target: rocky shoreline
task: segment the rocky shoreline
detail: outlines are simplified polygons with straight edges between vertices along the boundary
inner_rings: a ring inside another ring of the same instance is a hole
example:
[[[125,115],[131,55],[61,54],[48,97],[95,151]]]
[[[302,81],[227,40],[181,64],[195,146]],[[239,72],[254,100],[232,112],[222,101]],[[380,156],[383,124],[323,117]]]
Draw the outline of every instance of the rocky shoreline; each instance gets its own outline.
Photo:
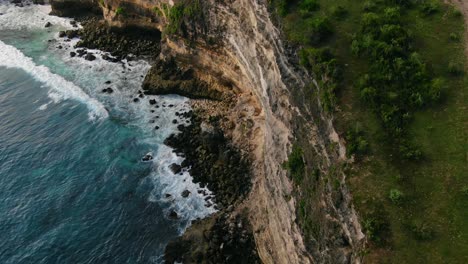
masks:
[[[82,20],[83,28],[59,33],[61,37],[68,38],[80,37],[77,47],[82,48],[83,52],[74,56],[89,56],[85,49],[97,49],[108,52],[113,56],[108,58],[116,63],[123,59],[144,58],[153,62],[152,68],[146,77],[143,85],[144,93],[156,95],[177,94],[194,99],[204,99],[205,103],[192,103],[194,110],[186,113],[177,113],[191,120],[190,126],[179,125],[180,134],[171,135],[164,143],[173,148],[176,154],[185,158],[181,165],[174,164],[170,167],[175,174],[187,169],[193,178],[194,182],[210,189],[214,195],[206,198],[206,207],[214,206],[219,211],[208,218],[195,221],[185,234],[173,241],[167,246],[165,254],[165,263],[181,262],[186,263],[260,263],[253,236],[253,232],[246,213],[242,210],[240,205],[251,189],[251,165],[249,156],[232,144],[225,134],[229,129],[222,117],[221,109],[226,109],[231,97],[212,88],[206,83],[196,78],[190,69],[181,69],[173,59],[159,59],[160,45],[160,35],[148,38],[140,39],[138,34],[127,34],[125,30],[117,30],[94,18]],[[211,102],[226,105],[215,112]],[[176,219],[179,217],[172,211],[168,218]]]

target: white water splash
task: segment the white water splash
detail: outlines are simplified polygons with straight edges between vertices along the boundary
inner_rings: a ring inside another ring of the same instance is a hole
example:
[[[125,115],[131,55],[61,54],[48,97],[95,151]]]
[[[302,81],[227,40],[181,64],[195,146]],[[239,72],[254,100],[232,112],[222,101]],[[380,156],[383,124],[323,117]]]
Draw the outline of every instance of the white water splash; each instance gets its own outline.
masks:
[[[177,126],[181,124],[188,124],[188,120],[177,114],[191,110],[187,99],[179,96],[146,96],[135,103],[133,99],[138,98],[143,80],[150,66],[147,62],[142,60],[134,61],[124,60],[118,63],[109,62],[103,59],[101,55],[108,54],[98,50],[86,49],[97,57],[94,61],[88,61],[79,56],[71,57],[69,52],[77,52],[75,46],[79,39],[66,40],[65,38],[58,38],[58,31],[71,28],[70,19],[59,18],[47,15],[50,10],[50,6],[30,6],[19,8],[0,0],[0,30],[41,32],[48,35],[51,41],[44,44],[45,48],[41,57],[28,58],[17,49],[2,42],[0,46],[0,66],[14,67],[23,68],[39,80],[37,74],[46,77],[57,77],[60,82],[66,81],[66,89],[53,89],[64,87],[54,79],[49,79],[51,88],[49,95],[51,102],[37,107],[41,110],[46,110],[49,103],[56,103],[68,98],[77,100],[87,105],[93,109],[96,103],[104,109],[103,105],[112,110],[112,115],[127,122],[129,126],[139,127],[142,131],[140,141],[155,147],[144,151],[155,153],[153,164],[154,168],[150,176],[156,186],[149,197],[149,201],[165,204],[165,210],[166,214],[173,210],[177,213],[181,221],[180,231],[185,230],[190,224],[191,220],[204,217],[217,211],[213,206],[207,208],[205,198],[212,195],[210,191],[194,182],[188,171],[175,175],[169,168],[173,163],[180,164],[184,159],[179,157],[168,147],[163,144],[164,140],[170,135],[178,131]],[[113,94],[102,93],[102,89],[113,88]],[[190,191],[190,195],[184,199],[181,193],[186,190]],[[149,103],[149,99],[157,101],[158,108]],[[54,24],[51,28],[43,28],[46,22]],[[60,69],[59,75],[50,72],[49,68],[55,70]],[[21,57],[20,61],[13,57]],[[3,57],[10,59],[4,61]],[[78,89],[67,89],[72,87]],[[170,197],[165,196],[170,193]]]
[[[43,29],[46,23],[48,22],[52,24],[52,26],[56,26],[60,27],[64,29],[71,29],[70,19],[63,18],[52,16],[48,16],[52,8],[48,5],[26,5],[23,7],[19,7],[4,0],[0,0],[0,13],[3,15],[0,15],[0,30],[26,30]]]
[[[108,113],[104,106],[100,102],[86,94],[82,89],[71,82],[66,80],[62,77],[51,72],[47,67],[40,65],[36,65],[31,58],[26,57],[23,53],[14,47],[6,44],[0,40],[0,65],[9,68],[18,68],[22,69],[30,74],[39,81],[50,87],[53,92],[48,95],[55,101],[58,101],[68,99],[73,99],[86,104],[90,111],[90,119],[103,118],[108,118]]]

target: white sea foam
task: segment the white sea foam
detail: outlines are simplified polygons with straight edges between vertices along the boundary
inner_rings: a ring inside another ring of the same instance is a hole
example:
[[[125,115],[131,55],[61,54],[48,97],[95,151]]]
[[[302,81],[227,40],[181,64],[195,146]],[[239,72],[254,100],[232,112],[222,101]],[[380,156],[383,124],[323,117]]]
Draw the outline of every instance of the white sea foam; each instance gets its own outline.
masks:
[[[173,209],[182,220],[181,231],[190,225],[191,220],[202,218],[217,211],[213,206],[207,208],[205,198],[214,195],[206,188],[201,188],[199,184],[195,184],[189,172],[185,171],[181,174],[175,175],[169,168],[173,163],[181,164],[184,159],[175,154],[172,149],[164,145],[164,140],[170,135],[178,131],[177,126],[181,124],[188,124],[189,120],[175,113],[191,111],[187,98],[176,96],[157,96],[145,95],[144,98],[140,98],[138,103],[134,103],[133,99],[138,97],[144,77],[150,68],[149,64],[144,60],[130,61],[124,60],[118,63],[113,63],[102,59],[102,55],[107,54],[99,50],[87,49],[87,52],[94,54],[97,58],[93,61],[88,61],[79,56],[71,57],[69,52],[76,52],[75,46],[79,39],[67,41],[63,38],[51,44],[50,48],[52,53],[60,56],[62,61],[72,69],[75,76],[70,78],[76,83],[86,88],[87,93],[111,106],[114,114],[119,113],[125,116],[125,120],[131,120],[129,124],[142,128],[143,132],[140,140],[144,143],[157,146],[157,150],[153,149],[145,150],[142,156],[151,151],[155,154],[153,161],[154,169],[150,176],[155,184],[155,188],[150,197],[150,201],[166,204],[166,216]],[[112,88],[114,92],[110,95],[101,92],[108,87]],[[190,191],[190,195],[186,198],[182,197],[182,192],[186,190]],[[156,100],[156,105],[151,105],[148,100]],[[166,198],[167,194],[171,194],[170,198]],[[110,85],[105,83],[111,81]],[[177,119],[177,123],[172,122]],[[155,130],[156,125],[159,129]]]
[[[46,23],[49,22],[54,26],[57,26],[64,29],[68,28],[72,28],[71,24],[69,23],[70,19],[62,18],[54,16],[48,16],[52,8],[48,5],[26,5],[23,7],[19,7],[9,3],[10,1],[0,0],[0,13],[3,15],[0,15],[0,30],[24,30],[43,29]]]
[[[96,118],[105,118],[109,116],[105,108],[100,102],[86,94],[82,89],[71,82],[66,80],[62,77],[51,72],[47,67],[35,64],[32,59],[27,57],[20,51],[14,47],[6,44],[0,40],[0,66],[11,68],[19,68],[24,70],[49,87],[52,91],[49,95],[53,101],[58,101],[68,99],[73,99],[86,104],[90,111],[90,118],[94,119]]]
[[[117,63],[112,63],[102,59],[103,51],[87,49],[97,57],[94,61],[88,61],[81,57],[71,57],[70,52],[76,52],[75,44],[80,40],[76,39],[69,41],[58,38],[58,31],[64,28],[70,27],[69,20],[48,16],[49,7],[34,6],[22,8],[15,7],[10,4],[4,4],[0,1],[0,20],[0,30],[4,29],[9,30],[36,29],[35,32],[49,32],[50,38],[56,38],[48,46],[41,57],[34,57],[35,63],[15,48],[0,42],[0,65],[23,68],[52,88],[48,94],[52,101],[47,104],[39,106],[39,110],[45,110],[50,103],[55,103],[67,98],[74,98],[88,105],[95,113],[97,108],[105,111],[103,104],[112,110],[112,116],[125,120],[129,125],[141,128],[142,132],[140,141],[150,147],[142,152],[142,156],[150,151],[155,154],[153,161],[154,169],[150,176],[156,186],[149,197],[149,201],[165,204],[166,215],[172,210],[176,211],[181,220],[180,232],[189,225],[191,220],[204,217],[216,211],[213,207],[206,207],[205,195],[212,195],[209,190],[201,187],[193,182],[189,172],[183,171],[181,175],[175,175],[169,168],[172,163],[181,164],[183,158],[174,154],[171,149],[163,144],[164,140],[171,134],[178,132],[177,125],[189,123],[183,116],[177,116],[176,112],[182,113],[190,110],[188,99],[178,96],[147,96],[140,98],[138,103],[134,103],[133,99],[137,97],[144,77],[151,66],[145,61],[124,61]],[[66,76],[70,83],[61,77],[50,72],[48,68],[55,69],[61,69],[60,75]],[[44,24],[48,21],[57,26],[50,29],[45,29]],[[110,94],[102,93],[102,89],[112,87],[114,92]],[[149,103],[150,98],[156,100],[159,109]],[[182,197],[182,192],[187,190],[191,193],[187,198]],[[35,66],[42,63],[47,66]],[[166,198],[166,194],[170,194],[171,198]],[[41,79],[37,76],[48,77]],[[107,80],[112,83],[106,85]],[[197,193],[200,189],[203,193]],[[172,122],[177,119],[177,123]]]

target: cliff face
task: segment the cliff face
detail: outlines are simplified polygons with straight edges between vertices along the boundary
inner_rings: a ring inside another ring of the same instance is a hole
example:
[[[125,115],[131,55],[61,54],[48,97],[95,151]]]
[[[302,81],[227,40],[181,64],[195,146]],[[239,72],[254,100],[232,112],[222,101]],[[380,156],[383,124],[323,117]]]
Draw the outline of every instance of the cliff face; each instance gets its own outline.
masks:
[[[287,160],[293,138],[293,128],[298,126],[297,122],[305,122],[310,130],[310,148],[322,159],[320,169],[326,172],[331,166],[344,161],[344,148],[333,128],[331,118],[320,111],[320,102],[317,102],[317,110],[306,109],[302,106],[296,107],[291,99],[291,90],[300,90],[313,81],[307,74],[291,66],[279,31],[272,22],[267,8],[268,0],[208,0],[204,1],[190,0],[106,0],[96,3],[92,0],[80,0],[85,6],[92,4],[99,6],[105,19],[113,26],[121,27],[136,26],[157,28],[166,34],[162,44],[161,58],[174,58],[181,68],[190,68],[199,79],[234,98],[235,104],[227,117],[232,124],[231,137],[235,143],[253,154],[254,180],[251,194],[243,206],[248,209],[259,254],[264,263],[294,263],[359,262],[357,255],[362,243],[363,237],[344,184],[344,173],[341,177],[340,202],[334,199],[328,183],[318,192],[317,212],[314,216],[325,227],[332,225],[336,227],[332,230],[323,233],[325,237],[315,237],[317,247],[307,250],[297,223],[293,187],[282,164]],[[168,11],[178,5],[186,7],[195,3],[195,14],[191,11],[178,17]],[[75,2],[71,0],[53,0],[53,12],[62,12],[64,3]],[[347,242],[340,244],[327,236],[339,237]],[[330,150],[330,145],[339,145],[335,150]]]

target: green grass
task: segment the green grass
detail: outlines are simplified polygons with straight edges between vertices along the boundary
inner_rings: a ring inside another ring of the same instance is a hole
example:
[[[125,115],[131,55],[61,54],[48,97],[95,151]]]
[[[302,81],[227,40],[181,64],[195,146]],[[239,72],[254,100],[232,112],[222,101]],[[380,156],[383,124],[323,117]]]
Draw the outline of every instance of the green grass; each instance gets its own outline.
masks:
[[[343,80],[337,92],[336,126],[343,136],[357,123],[361,124],[369,147],[368,154],[355,163],[348,171],[350,185],[363,225],[372,236],[369,253],[365,257],[366,263],[468,263],[468,196],[465,192],[468,187],[468,91],[468,80],[464,75],[450,73],[449,66],[452,62],[463,66],[466,60],[463,52],[464,44],[461,37],[459,41],[453,36],[463,36],[463,18],[449,6],[437,0],[437,10],[417,8],[407,10],[402,18],[412,33],[415,47],[436,77],[442,77],[445,81],[441,103],[416,112],[408,128],[410,139],[422,150],[423,158],[420,162],[405,162],[392,152],[380,123],[375,116],[360,99],[358,89],[354,84],[358,77],[368,69],[367,62],[354,56],[350,48],[353,36],[359,29],[364,2],[345,0],[328,1],[319,0],[320,8],[309,16],[299,16],[297,4],[292,4],[283,19],[285,32],[289,39],[304,47],[329,47],[343,66]],[[307,28],[302,20],[311,20],[315,17],[329,17],[335,34],[318,44],[311,43],[307,36]],[[306,212],[307,198],[299,202],[299,219],[304,229],[311,229]],[[390,190],[399,190],[404,196],[397,202],[390,200]],[[299,185],[302,193],[314,197],[312,187]],[[305,156],[309,151],[301,144]],[[307,176],[303,181],[309,183]],[[376,227],[382,230],[371,230]]]

